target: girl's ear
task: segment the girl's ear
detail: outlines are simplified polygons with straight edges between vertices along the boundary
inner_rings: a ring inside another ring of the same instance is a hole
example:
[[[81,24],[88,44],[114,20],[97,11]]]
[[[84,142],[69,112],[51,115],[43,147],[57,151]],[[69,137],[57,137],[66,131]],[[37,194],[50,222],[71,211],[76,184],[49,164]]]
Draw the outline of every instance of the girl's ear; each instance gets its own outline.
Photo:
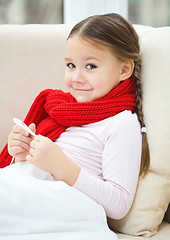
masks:
[[[132,74],[134,69],[134,64],[133,60],[129,60],[127,61],[122,63],[122,67],[121,71],[122,69],[120,76],[120,81],[123,81],[131,77]]]

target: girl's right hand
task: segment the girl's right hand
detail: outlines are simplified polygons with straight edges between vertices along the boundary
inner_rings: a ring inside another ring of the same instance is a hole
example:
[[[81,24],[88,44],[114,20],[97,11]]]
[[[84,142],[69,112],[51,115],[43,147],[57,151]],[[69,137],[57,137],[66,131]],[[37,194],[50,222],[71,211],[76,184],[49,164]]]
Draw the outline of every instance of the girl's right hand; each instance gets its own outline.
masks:
[[[14,125],[14,126],[11,132],[8,137],[8,151],[11,156],[15,157],[15,162],[25,161],[26,160],[26,156],[29,154],[30,146],[31,141],[35,138],[34,137],[21,127],[18,125]],[[36,130],[36,127],[34,123],[33,123],[29,125],[29,127],[35,134]]]

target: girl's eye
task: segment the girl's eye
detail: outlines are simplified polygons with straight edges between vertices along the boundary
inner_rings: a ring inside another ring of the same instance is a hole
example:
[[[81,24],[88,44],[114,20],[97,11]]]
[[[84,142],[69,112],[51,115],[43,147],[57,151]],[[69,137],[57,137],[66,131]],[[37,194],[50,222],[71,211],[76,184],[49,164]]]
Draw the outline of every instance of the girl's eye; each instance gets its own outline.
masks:
[[[73,63],[69,63],[68,62],[67,67],[71,69],[75,68],[75,65]]]
[[[92,64],[88,64],[87,67],[88,70],[92,70],[92,69],[96,68],[96,66]]]

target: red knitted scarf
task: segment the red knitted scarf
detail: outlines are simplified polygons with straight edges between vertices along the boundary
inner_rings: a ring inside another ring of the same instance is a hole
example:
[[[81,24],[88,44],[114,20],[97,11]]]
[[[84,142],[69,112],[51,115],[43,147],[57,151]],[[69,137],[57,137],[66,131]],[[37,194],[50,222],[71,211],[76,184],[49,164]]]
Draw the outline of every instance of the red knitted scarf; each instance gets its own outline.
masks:
[[[96,122],[115,115],[125,110],[134,110],[135,106],[136,96],[136,92],[135,83],[133,79],[127,79],[120,84],[105,96],[104,97],[92,102],[87,102],[79,103],[72,97],[70,93],[65,93],[60,90],[54,90],[50,89],[44,90],[37,96],[32,105],[24,121],[28,125],[32,123],[35,123],[37,127],[36,133],[47,137],[51,139],[52,141],[58,138],[62,132],[64,132],[68,127],[72,126],[76,126],[83,125]],[[8,154],[7,145],[6,145],[0,155],[0,167],[2,168],[10,164],[11,160],[11,156]]]

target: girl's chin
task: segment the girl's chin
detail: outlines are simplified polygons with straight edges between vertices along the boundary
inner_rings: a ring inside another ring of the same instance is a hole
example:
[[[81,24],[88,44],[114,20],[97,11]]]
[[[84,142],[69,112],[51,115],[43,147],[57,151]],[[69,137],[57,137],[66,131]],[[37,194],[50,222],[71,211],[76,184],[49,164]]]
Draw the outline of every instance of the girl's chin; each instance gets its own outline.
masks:
[[[89,102],[94,100],[92,99],[91,98],[87,92],[84,92],[80,94],[77,94],[73,93],[73,94],[70,92],[73,97],[78,101],[76,102]]]
[[[82,102],[87,102],[94,101],[89,98],[80,96],[75,96],[77,97],[73,97],[77,100],[77,102],[81,103]]]
[[[85,98],[74,98],[78,101],[77,102],[81,103],[85,102],[89,102],[89,100]]]

